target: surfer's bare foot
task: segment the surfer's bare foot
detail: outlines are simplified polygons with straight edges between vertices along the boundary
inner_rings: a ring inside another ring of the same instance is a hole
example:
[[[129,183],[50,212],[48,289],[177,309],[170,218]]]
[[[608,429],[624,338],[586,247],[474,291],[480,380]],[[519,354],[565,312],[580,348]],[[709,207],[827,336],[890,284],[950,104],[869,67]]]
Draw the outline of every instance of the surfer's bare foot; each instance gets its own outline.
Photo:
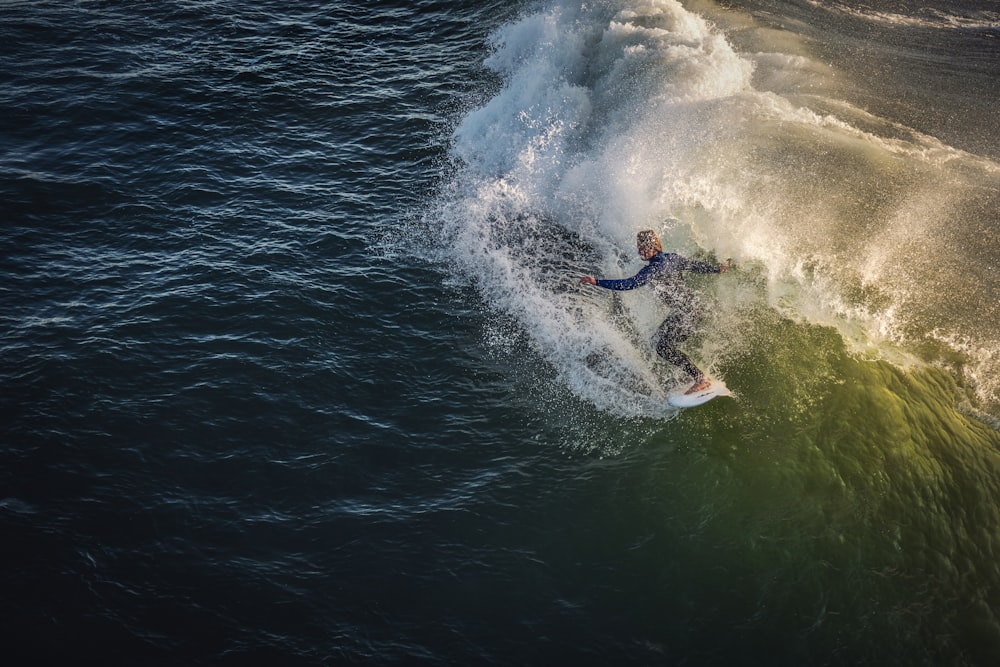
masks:
[[[711,381],[707,377],[703,377],[696,382],[692,387],[685,392],[685,394],[691,394],[703,391],[711,386]]]

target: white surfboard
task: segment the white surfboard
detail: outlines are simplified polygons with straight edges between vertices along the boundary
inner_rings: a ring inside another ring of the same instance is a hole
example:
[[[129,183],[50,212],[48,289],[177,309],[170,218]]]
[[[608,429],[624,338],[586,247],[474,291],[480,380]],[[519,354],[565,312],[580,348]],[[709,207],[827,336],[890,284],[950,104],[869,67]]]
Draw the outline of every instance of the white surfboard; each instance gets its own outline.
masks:
[[[677,408],[688,408],[703,404],[714,398],[721,396],[731,396],[731,393],[723,382],[717,379],[711,379],[711,384],[707,389],[690,394],[684,393],[686,389],[679,390],[668,395],[667,400],[668,404]]]

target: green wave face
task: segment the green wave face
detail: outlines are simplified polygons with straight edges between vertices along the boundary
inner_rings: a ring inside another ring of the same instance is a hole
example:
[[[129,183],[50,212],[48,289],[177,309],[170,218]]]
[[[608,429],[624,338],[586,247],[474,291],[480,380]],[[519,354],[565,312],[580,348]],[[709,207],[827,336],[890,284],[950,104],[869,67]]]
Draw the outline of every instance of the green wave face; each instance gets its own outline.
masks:
[[[945,142],[868,103],[884,96],[886,79],[858,100],[859,82],[827,63],[843,49],[812,21],[824,3],[810,3],[794,27],[776,19],[803,2],[741,14],[738,3],[623,2],[541,4],[495,32],[484,65],[502,82],[482,105],[463,115],[452,136],[448,181],[426,218],[449,270],[475,288],[485,313],[483,344],[496,354],[516,401],[539,425],[538,442],[559,442],[571,454],[593,455],[578,478],[560,473],[559,485],[580,484],[594,508],[553,506],[568,515],[554,526],[584,526],[561,558],[576,565],[579,550],[597,545],[621,566],[602,571],[618,590],[653,587],[661,594],[630,615],[629,629],[661,616],[667,636],[680,644],[716,646],[722,627],[740,633],[740,648],[797,629],[788,640],[802,645],[774,663],[911,664],[989,663],[1000,655],[1000,571],[997,564],[1000,444],[997,378],[999,302],[996,263],[997,164],[994,159]],[[667,314],[655,297],[640,290],[611,295],[578,284],[581,275],[621,279],[637,272],[636,232],[656,230],[668,251],[713,262],[735,257],[736,271],[690,279],[707,311],[702,330],[686,342],[684,352],[736,394],[679,413],[664,406],[664,392],[691,380],[657,358],[648,341]],[[699,626],[706,641],[689,640]],[[668,629],[685,618],[688,630]]]
[[[752,605],[796,616],[787,620],[835,645],[846,628],[892,650],[912,652],[915,639],[931,656],[963,654],[972,663],[995,654],[1000,644],[1000,566],[1000,433],[958,409],[970,393],[943,370],[927,367],[905,370],[884,361],[866,361],[848,353],[838,333],[830,328],[796,324],[762,308],[748,318],[747,344],[718,364],[738,400],[719,400],[684,414],[678,425],[684,440],[705,446],[705,458],[684,473],[702,477],[701,509],[713,508],[707,531],[754,580]]]

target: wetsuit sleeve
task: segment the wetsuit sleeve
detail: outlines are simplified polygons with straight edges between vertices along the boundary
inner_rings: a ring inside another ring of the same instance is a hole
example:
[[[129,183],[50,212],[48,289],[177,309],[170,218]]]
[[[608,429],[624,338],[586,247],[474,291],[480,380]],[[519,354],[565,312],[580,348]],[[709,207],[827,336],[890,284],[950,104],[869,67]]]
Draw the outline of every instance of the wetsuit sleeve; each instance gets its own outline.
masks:
[[[631,290],[644,285],[649,282],[655,273],[655,268],[651,265],[647,265],[641,269],[638,273],[629,278],[613,280],[597,280],[596,285],[603,288],[620,291]]]
[[[678,269],[691,272],[704,274],[721,272],[721,267],[696,260],[694,260],[675,255],[674,258],[675,265]]]

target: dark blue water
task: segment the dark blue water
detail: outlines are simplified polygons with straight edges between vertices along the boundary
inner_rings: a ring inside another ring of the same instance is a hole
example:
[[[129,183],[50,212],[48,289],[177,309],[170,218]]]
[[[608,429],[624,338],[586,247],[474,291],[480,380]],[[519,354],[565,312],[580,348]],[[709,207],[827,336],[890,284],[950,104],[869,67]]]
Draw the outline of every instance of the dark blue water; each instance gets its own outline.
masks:
[[[928,3],[892,10],[864,3],[707,3],[259,2],[4,2],[0,8],[0,379],[0,627],[9,664],[843,664],[993,664],[1000,655],[1000,404],[997,380],[1000,169],[995,148],[999,13],[994,3]],[[713,311],[688,350],[736,394],[679,414],[662,403],[673,372],[655,361],[646,339],[663,315],[647,294],[614,299],[577,287],[578,274],[633,272],[632,237],[651,226],[678,252],[738,259],[734,274],[696,284]]]

